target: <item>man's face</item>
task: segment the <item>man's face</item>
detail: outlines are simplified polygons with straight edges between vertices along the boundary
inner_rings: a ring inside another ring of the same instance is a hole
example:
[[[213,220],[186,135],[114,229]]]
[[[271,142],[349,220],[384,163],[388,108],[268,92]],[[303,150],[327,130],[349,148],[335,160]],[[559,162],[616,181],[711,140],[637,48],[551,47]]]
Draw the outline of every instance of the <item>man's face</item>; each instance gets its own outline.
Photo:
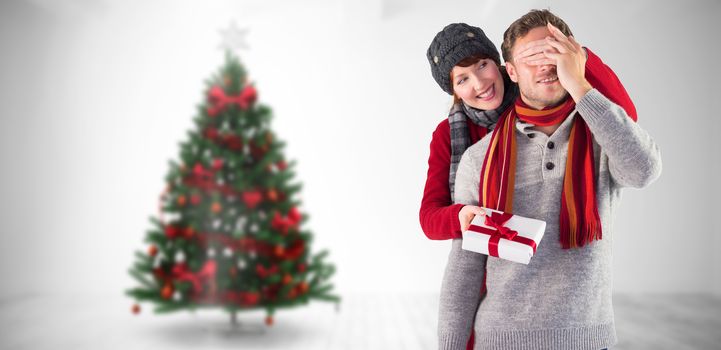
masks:
[[[552,36],[545,26],[535,28],[530,31],[524,36],[517,39],[511,51],[512,53],[513,61],[506,63],[509,76],[514,82],[518,83],[522,99],[525,103],[534,108],[539,109],[550,106],[554,106],[565,99],[567,92],[561,85],[558,78],[555,65],[548,65],[532,66],[516,60],[518,54],[522,51],[525,44],[536,40],[543,39],[548,36]]]

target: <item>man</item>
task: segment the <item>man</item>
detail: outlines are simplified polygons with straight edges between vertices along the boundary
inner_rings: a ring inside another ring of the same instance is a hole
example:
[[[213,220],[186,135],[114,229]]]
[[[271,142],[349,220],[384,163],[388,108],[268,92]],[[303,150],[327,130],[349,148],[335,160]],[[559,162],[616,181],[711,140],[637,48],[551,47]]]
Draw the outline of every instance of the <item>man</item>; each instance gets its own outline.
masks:
[[[495,130],[465,152],[458,167],[455,190],[457,203],[482,206],[546,221],[546,232],[529,264],[523,264],[462,250],[460,239],[454,239],[441,291],[439,322],[439,346],[444,349],[464,349],[470,332],[474,330],[476,349],[603,349],[616,344],[616,337],[611,299],[611,282],[612,214],[618,205],[622,187],[644,188],[661,174],[660,153],[652,138],[621,109],[592,87],[584,77],[585,54],[565,23],[547,10],[533,10],[516,21],[505,31],[502,49],[509,77],[519,85],[521,96],[498,123]],[[477,294],[485,280],[487,292],[483,297]],[[545,63],[539,66],[528,65],[532,61]]]

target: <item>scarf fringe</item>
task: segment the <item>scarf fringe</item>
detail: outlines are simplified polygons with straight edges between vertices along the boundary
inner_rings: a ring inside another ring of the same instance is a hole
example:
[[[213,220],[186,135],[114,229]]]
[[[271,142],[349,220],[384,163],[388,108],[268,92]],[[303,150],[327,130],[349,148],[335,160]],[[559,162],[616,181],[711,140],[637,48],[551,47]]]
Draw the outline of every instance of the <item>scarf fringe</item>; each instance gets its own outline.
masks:
[[[583,226],[583,230],[579,231],[578,229],[574,231],[570,229],[570,226],[568,220],[568,216],[561,215],[559,228],[560,230],[559,240],[563,249],[580,248],[597,240],[602,240],[602,229],[599,221],[591,220],[586,220]]]

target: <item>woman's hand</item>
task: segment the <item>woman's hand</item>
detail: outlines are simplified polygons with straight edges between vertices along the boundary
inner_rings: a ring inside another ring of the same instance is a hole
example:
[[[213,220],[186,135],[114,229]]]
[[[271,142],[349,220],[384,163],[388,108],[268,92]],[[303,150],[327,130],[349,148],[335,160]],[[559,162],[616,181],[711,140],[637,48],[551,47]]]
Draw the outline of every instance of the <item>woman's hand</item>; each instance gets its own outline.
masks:
[[[470,226],[471,221],[473,220],[476,215],[485,216],[485,210],[478,206],[466,205],[460,210],[458,215],[459,217],[460,226],[462,231],[466,231]]]

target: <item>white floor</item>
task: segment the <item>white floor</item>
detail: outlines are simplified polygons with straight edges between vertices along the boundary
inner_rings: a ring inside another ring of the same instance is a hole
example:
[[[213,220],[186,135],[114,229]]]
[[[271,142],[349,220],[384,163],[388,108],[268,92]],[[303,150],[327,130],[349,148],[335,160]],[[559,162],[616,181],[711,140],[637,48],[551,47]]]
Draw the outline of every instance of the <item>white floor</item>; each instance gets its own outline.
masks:
[[[274,325],[268,328],[263,324],[264,314],[257,312],[239,314],[240,328],[231,328],[228,315],[221,311],[205,310],[194,313],[186,312],[159,316],[152,313],[148,304],[140,315],[134,315],[129,311],[133,301],[121,295],[97,296],[32,296],[0,299],[0,349],[305,349],[436,349],[436,335],[437,295],[356,295],[346,296],[337,311],[334,304],[312,303],[306,307],[277,311]],[[613,349],[721,349],[721,298],[698,295],[662,296],[620,296],[614,298],[619,344]]]

